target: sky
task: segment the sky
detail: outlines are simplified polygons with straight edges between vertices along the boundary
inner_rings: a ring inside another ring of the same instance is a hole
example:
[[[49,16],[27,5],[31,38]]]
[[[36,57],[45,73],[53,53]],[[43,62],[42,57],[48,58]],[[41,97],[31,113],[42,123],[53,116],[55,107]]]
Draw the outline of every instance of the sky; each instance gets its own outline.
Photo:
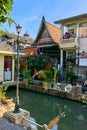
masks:
[[[66,18],[82,14],[87,13],[87,0],[14,0],[13,8],[10,14],[13,20],[14,19],[16,23],[21,25],[22,27],[22,31],[20,35],[22,36],[27,30],[31,38],[35,39],[37,35],[40,25],[43,16],[44,16],[46,21],[58,27],[58,25],[53,23],[55,21]],[[13,23],[10,28],[7,23],[6,23],[2,25],[4,26],[0,26],[0,29],[7,30],[12,33],[15,33],[16,35],[16,27]]]

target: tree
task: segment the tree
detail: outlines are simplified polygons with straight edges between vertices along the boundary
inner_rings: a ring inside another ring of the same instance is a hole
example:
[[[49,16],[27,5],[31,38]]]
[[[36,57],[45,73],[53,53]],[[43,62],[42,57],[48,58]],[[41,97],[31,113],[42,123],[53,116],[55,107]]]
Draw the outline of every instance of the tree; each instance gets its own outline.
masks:
[[[40,71],[38,70],[43,70],[46,64],[47,64],[47,60],[43,59],[45,58],[41,56],[42,55],[36,56],[31,55],[30,57],[29,55],[28,62],[28,68],[31,69],[31,75],[35,74],[34,73],[34,70]]]
[[[41,56],[33,56],[31,55],[28,60],[28,65],[30,68],[34,68],[38,70],[40,70],[44,69],[44,68],[47,63],[47,61]]]
[[[14,1],[12,0],[0,0],[0,27],[2,25],[6,22],[8,22],[9,26],[10,25],[13,23],[15,23],[15,21],[11,18],[10,13],[11,9],[12,11],[12,6]],[[1,30],[0,33],[1,34],[4,32]]]

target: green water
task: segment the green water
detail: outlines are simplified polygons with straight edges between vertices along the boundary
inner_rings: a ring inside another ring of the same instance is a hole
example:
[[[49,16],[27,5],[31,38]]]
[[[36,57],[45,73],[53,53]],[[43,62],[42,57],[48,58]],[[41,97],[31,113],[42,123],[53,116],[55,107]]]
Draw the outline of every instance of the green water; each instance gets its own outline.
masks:
[[[87,105],[85,105],[85,104],[73,101],[60,98],[51,96],[38,93],[29,91],[29,90],[20,89],[20,107],[29,111],[30,111],[30,115],[35,118],[36,122],[42,125],[45,124],[49,124],[47,123],[62,112],[66,112],[65,113],[64,117],[61,118],[57,126],[57,128],[52,129],[55,130],[87,130]],[[15,89],[8,89],[7,94],[7,96],[10,96],[14,98],[15,100]]]

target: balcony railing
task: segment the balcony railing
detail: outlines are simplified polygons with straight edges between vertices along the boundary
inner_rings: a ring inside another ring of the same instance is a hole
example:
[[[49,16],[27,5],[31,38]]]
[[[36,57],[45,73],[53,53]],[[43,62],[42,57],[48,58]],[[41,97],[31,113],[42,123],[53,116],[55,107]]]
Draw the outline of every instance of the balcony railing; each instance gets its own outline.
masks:
[[[61,43],[72,43],[73,41],[73,44],[76,40],[76,38],[70,38],[68,39],[63,39],[62,38]]]
[[[70,48],[74,48],[77,44],[77,38],[71,38],[67,39],[62,39],[60,44],[60,48],[64,48],[62,49],[66,48],[64,49]]]

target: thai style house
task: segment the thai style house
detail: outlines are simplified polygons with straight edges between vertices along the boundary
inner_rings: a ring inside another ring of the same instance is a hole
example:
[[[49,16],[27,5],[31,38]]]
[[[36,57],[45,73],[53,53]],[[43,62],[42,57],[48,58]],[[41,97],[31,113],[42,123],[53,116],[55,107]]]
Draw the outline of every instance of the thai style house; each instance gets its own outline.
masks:
[[[59,64],[60,64],[60,52],[59,45],[61,33],[61,30],[53,25],[49,23],[46,21],[45,22],[45,18],[43,17],[38,31],[37,36],[34,42],[35,45],[36,43],[37,47],[37,53],[41,55],[48,60],[49,58],[51,62],[51,63],[56,65]]]
[[[61,56],[60,56],[61,58],[60,63],[60,67],[63,68],[64,63],[65,59],[66,61],[72,59],[73,55],[76,59],[77,71],[74,71],[80,74],[83,74],[87,76],[87,14],[82,14],[80,15],[71,17],[55,21],[54,23],[60,25],[61,25],[61,37],[60,44],[59,44]]]

